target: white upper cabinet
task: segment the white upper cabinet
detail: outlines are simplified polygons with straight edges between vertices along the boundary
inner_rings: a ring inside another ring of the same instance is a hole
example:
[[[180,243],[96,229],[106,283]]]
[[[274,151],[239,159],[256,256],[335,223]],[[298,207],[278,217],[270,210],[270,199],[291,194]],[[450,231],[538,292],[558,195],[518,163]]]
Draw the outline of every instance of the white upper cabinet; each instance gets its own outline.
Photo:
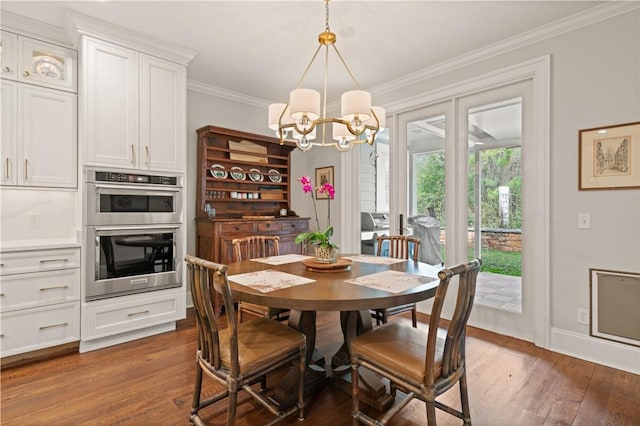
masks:
[[[0,181],[3,185],[17,184],[17,168],[16,170],[18,137],[17,136],[17,115],[18,109],[17,92],[18,84],[15,82],[2,80],[0,100],[1,98],[1,144],[0,148],[2,156],[2,161],[0,165],[1,174]]]
[[[72,93],[8,81],[2,81],[2,173],[1,184],[8,185],[73,188],[77,186],[77,96]]]
[[[2,31],[1,33],[0,46],[1,64],[2,68],[1,72],[2,78],[5,78],[13,80],[17,80],[17,64],[18,60],[17,55],[17,35],[13,33]]]
[[[77,95],[62,91],[28,85],[19,85],[18,90],[18,103],[20,107],[18,115],[18,184],[25,186],[67,187],[76,187],[77,179]]]
[[[14,80],[21,82],[77,93],[77,51],[6,31],[2,31],[2,78]]]
[[[141,122],[140,133],[143,155],[141,159],[143,168],[179,171],[184,170],[184,155],[186,143],[185,137],[186,121],[186,70],[184,66],[150,56],[141,54],[140,58],[141,72],[140,111]]]
[[[112,166],[145,170],[184,171],[186,115],[186,67],[123,47],[89,37],[83,37],[85,95],[82,102],[84,113],[85,164],[97,166]]]
[[[138,128],[139,54],[129,49],[86,37],[82,46],[84,57],[83,69],[84,87],[81,103],[84,113],[83,131],[86,164],[114,166],[128,168],[137,168],[140,155],[139,148]]]

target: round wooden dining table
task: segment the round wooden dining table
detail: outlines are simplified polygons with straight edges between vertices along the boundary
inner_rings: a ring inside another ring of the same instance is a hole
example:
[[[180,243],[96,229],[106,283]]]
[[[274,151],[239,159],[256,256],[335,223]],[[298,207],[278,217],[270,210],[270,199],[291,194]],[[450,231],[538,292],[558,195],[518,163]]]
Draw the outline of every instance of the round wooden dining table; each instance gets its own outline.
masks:
[[[273,264],[255,259],[228,264],[228,273],[231,290],[236,300],[278,308],[290,309],[289,325],[307,335],[307,370],[305,391],[307,396],[319,389],[329,378],[332,384],[350,393],[350,370],[349,343],[353,337],[373,327],[369,309],[385,308],[422,301],[434,297],[439,281],[436,274],[443,268],[407,259],[396,263],[381,263],[390,259],[370,256],[344,254],[338,261],[341,265],[330,266],[316,264],[309,258],[282,264]],[[315,348],[317,311],[339,311],[343,340],[342,347],[331,357],[331,369],[324,367],[324,357]],[[264,292],[234,281],[234,275],[246,274],[265,270],[278,271],[313,280],[308,283]],[[395,292],[347,282],[356,279],[385,271],[393,271],[416,276],[429,277],[431,281]],[[393,402],[393,397],[386,393],[385,387],[372,373],[360,371],[362,379],[365,384],[365,392],[359,392],[364,402],[380,410],[386,410]],[[297,380],[297,371],[294,367],[276,387],[273,397],[284,408],[293,402]]]

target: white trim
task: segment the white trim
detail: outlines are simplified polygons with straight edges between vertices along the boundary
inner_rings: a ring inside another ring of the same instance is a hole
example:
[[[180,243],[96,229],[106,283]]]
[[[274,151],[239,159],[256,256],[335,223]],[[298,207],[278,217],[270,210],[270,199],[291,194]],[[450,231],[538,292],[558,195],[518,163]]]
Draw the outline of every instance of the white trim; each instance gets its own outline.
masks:
[[[187,85],[188,90],[199,92],[204,94],[223,99],[241,103],[265,109],[265,114],[270,102],[265,100],[229,90],[197,81],[193,80],[188,80]]]
[[[73,45],[63,29],[54,25],[48,24],[20,15],[8,11],[2,10],[2,30],[13,32],[29,37],[42,40],[65,47],[73,47]]]
[[[140,52],[155,56],[186,66],[193,58],[197,53],[196,51],[153,38],[131,30],[117,26],[107,22],[72,11],[68,10],[65,16],[65,28],[69,38],[73,41],[75,45],[80,45],[79,36],[84,35],[93,37]]]
[[[542,26],[460,56],[412,73],[384,84],[375,87],[369,90],[375,96],[390,93],[415,84],[453,71],[496,56],[587,26],[631,11],[640,7],[640,2],[609,2],[604,4]]]
[[[566,330],[557,328],[552,328],[549,349],[553,351],[622,370],[636,374],[640,374],[640,348],[638,348],[602,339],[593,338],[589,336]]]
[[[105,337],[93,340],[81,340],[79,346],[79,353],[83,353],[135,340],[175,330],[176,328],[176,321],[152,326],[141,329]]]

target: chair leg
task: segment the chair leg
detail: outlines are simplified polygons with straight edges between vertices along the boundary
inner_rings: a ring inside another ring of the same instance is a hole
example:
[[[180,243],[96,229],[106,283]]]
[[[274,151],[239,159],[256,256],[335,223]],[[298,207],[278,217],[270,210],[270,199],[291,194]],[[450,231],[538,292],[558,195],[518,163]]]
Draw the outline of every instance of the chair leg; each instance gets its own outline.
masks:
[[[436,422],[435,401],[428,401],[426,402],[426,406],[427,422],[428,426],[436,426]]]
[[[237,390],[229,390],[229,401],[227,417],[227,426],[235,426],[236,422],[237,395]]]
[[[305,383],[306,361],[306,348],[301,348],[301,354],[299,362],[299,372],[298,395],[298,420],[303,422],[304,418],[304,393]]]
[[[460,390],[461,405],[463,416],[463,425],[471,425],[470,407],[469,402],[467,386],[466,367],[460,378],[459,386]]]
[[[242,321],[242,314],[243,310],[241,305],[241,301],[240,303],[239,301],[237,309],[238,310],[237,315],[237,321],[239,325]]]
[[[412,309],[411,313],[412,317],[412,322],[413,328],[417,328],[417,309],[415,305]]]
[[[352,361],[351,373],[352,393],[352,426],[359,426],[359,421],[357,418],[359,411],[359,398],[358,394],[359,388],[359,380],[358,365]]]
[[[191,414],[195,414],[198,412],[200,404],[201,390],[203,376],[203,372],[202,368],[198,362],[196,362],[196,377],[192,402],[192,407]]]

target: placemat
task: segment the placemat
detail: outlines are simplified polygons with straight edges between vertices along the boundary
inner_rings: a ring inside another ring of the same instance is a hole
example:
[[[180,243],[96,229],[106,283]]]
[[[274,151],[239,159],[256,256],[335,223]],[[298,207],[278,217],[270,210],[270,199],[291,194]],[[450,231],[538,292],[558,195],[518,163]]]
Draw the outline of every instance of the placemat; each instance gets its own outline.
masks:
[[[346,281],[344,282],[382,290],[392,293],[400,293],[417,286],[437,280],[437,278],[409,274],[404,272],[390,270],[359,277],[355,279]]]
[[[228,277],[228,280],[246,286],[264,293],[290,287],[314,282],[314,280],[275,270],[264,270],[260,271],[234,275]]]

